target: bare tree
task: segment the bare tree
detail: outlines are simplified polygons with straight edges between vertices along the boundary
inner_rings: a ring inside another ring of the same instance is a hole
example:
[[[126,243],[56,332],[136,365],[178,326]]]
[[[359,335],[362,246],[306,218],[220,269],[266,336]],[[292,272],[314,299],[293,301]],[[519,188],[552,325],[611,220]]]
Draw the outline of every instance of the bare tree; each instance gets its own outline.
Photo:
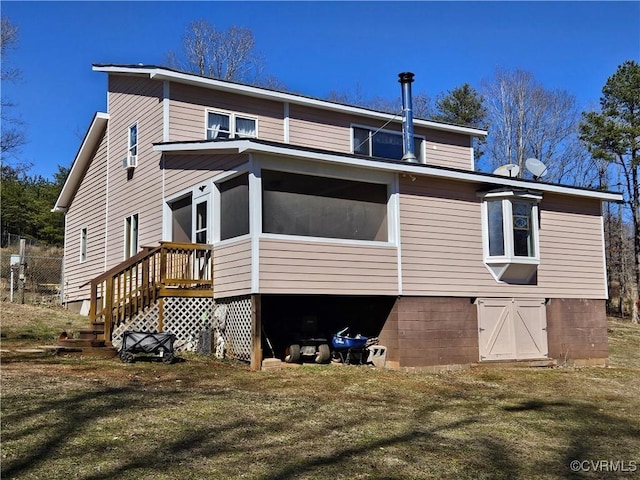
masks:
[[[183,39],[183,55],[181,56],[175,52],[169,52],[166,58],[169,66],[220,79],[234,81],[243,81],[251,83],[259,83],[265,63],[255,49],[255,40],[251,30],[240,26],[232,26],[226,30],[220,30],[203,18],[190,23]],[[275,84],[274,79],[269,76],[269,84]]]
[[[357,106],[387,113],[400,115],[402,111],[402,101],[399,96],[393,99],[384,98],[379,96],[368,98],[364,95],[361,84],[358,83],[354,90],[337,91],[333,90],[327,95],[327,99],[331,101]],[[432,115],[433,109],[429,95],[424,92],[418,92],[412,95],[413,111],[414,117],[424,119],[428,118]]]
[[[578,126],[580,118],[576,106],[575,97],[565,91],[545,89],[529,72],[517,69],[512,71],[497,70],[493,79],[483,82],[484,97],[486,102],[489,131],[487,142],[490,163],[493,168],[506,163],[513,163],[520,167],[519,177],[525,176],[525,160],[529,157],[536,157],[547,165],[549,172],[547,180],[575,183],[569,174],[575,167],[576,159],[584,159],[584,150],[578,139]]]
[[[1,99],[2,118],[2,130],[0,138],[0,152],[4,160],[9,156],[15,156],[19,149],[27,141],[24,132],[24,126],[21,120],[11,114],[12,109],[16,105],[3,95]],[[13,66],[8,58],[8,54],[18,46],[19,37],[18,27],[11,22],[9,18],[3,16],[1,19],[0,40],[0,53],[2,66],[0,70],[0,82],[15,82],[19,80],[21,76],[20,70]]]

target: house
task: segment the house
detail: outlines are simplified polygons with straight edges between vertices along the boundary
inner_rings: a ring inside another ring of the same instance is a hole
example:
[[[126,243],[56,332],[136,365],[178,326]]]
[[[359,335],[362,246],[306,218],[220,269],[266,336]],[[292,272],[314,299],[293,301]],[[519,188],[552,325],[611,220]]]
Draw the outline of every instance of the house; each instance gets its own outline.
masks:
[[[174,332],[185,350],[197,348],[212,327],[224,341],[227,353],[258,368],[263,357],[284,356],[296,335],[330,335],[348,326],[352,333],[378,337],[386,349],[386,365],[395,368],[463,365],[495,361],[555,361],[604,364],[608,356],[605,301],[607,297],[602,202],[622,200],[619,194],[476,172],[472,139],[486,135],[482,130],[411,118],[410,97],[411,76],[401,76],[404,102],[403,115],[393,115],[319,99],[199,76],[157,66],[96,64],[92,70],[108,74],[108,112],[96,114],[83,141],[54,209],[66,213],[64,296],[70,308],[84,309],[95,324],[104,323],[104,338],[116,346],[126,328]]]

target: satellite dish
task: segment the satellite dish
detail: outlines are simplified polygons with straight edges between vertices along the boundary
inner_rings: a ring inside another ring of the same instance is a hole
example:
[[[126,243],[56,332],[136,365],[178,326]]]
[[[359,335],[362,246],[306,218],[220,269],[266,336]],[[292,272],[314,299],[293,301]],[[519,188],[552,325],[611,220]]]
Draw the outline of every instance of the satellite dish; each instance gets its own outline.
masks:
[[[525,166],[528,171],[533,175],[534,179],[538,180],[537,179],[545,176],[548,172],[547,168],[544,163],[539,160],[535,158],[528,158],[525,162]]]
[[[507,164],[497,168],[493,173],[499,175],[509,177],[517,177],[520,170],[519,166],[515,164]]]

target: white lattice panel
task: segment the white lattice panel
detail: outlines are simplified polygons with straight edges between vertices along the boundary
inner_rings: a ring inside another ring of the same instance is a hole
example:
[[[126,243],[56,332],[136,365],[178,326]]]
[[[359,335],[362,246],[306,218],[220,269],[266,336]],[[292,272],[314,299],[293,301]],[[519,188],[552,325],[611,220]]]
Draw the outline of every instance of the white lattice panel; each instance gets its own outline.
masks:
[[[213,302],[213,298],[190,298],[170,297],[164,299],[164,331],[172,333],[176,335],[177,339],[174,345],[175,350],[180,351],[196,351],[200,349],[199,342],[203,331],[211,330]]]
[[[173,348],[177,351],[201,351],[200,342],[202,338],[211,338],[203,333],[213,330],[224,339],[225,356],[244,361],[250,361],[251,357],[252,338],[251,325],[251,297],[236,297],[218,300],[215,305],[212,298],[192,298],[170,297],[164,298],[164,331],[175,334],[177,338]],[[158,301],[153,306],[140,313],[133,319],[120,325],[114,329],[112,336],[112,342],[115,348],[120,349],[122,344],[122,338],[125,331],[142,331],[152,333],[158,333],[159,310]],[[217,312],[217,321],[213,323],[214,311]]]
[[[142,331],[152,333],[158,333],[158,327],[159,311],[158,300],[156,303],[134,317],[131,321],[125,322],[116,327],[112,333],[112,344],[116,349],[121,350],[123,335],[125,331]]]
[[[252,338],[251,325],[251,297],[234,297],[227,299],[220,299],[216,301],[216,307],[225,306],[227,310],[226,317],[225,328],[220,330],[225,342],[226,356],[240,360],[246,361],[250,361],[251,357]]]

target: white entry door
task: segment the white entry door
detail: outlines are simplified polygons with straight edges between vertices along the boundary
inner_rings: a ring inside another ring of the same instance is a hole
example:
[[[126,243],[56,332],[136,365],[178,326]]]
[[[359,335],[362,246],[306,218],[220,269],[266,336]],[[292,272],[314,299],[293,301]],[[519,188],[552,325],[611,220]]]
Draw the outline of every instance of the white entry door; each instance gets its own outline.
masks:
[[[479,350],[481,361],[510,360],[525,360],[544,359],[548,358],[545,300],[511,299],[478,299]]]

